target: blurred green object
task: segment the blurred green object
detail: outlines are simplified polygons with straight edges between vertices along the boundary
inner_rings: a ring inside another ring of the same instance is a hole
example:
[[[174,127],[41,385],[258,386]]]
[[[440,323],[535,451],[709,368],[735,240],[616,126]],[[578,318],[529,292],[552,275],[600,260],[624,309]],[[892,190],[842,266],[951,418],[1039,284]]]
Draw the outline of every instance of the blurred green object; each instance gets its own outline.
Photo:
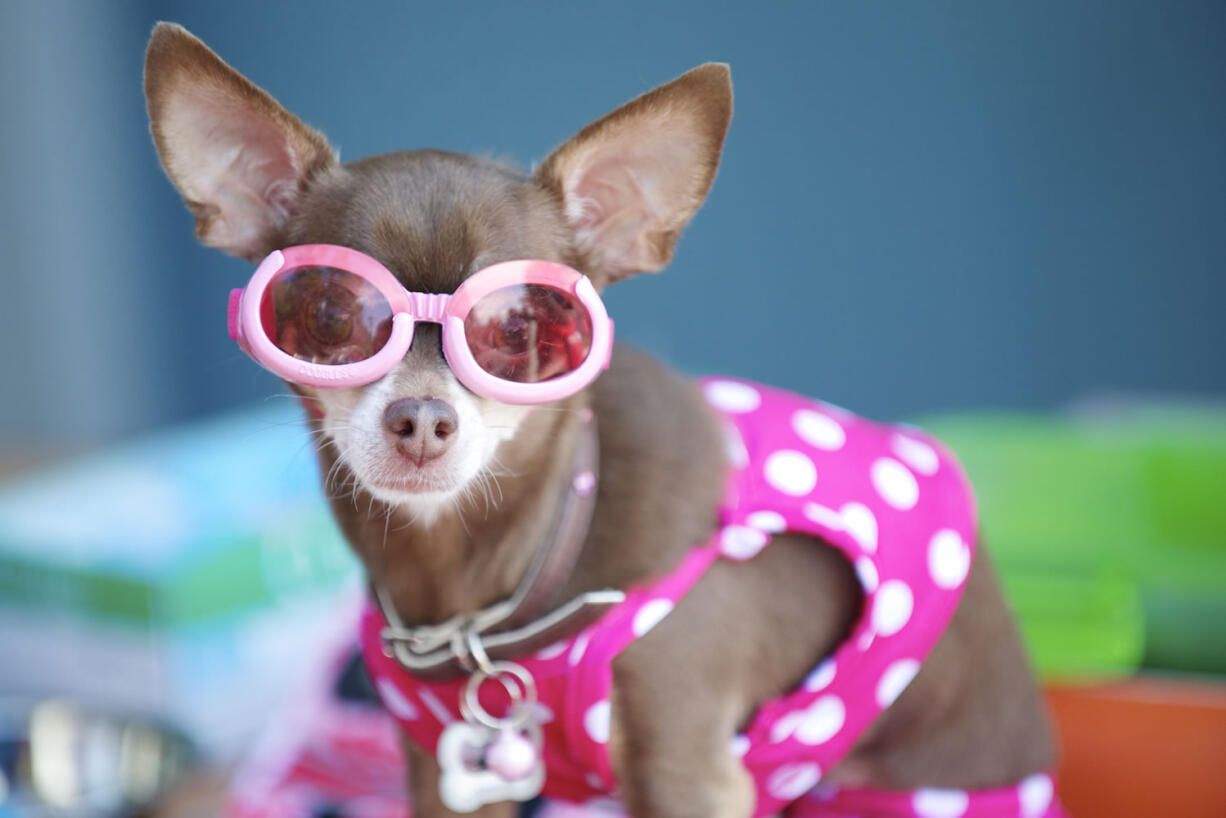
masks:
[[[983,537],[999,564],[1004,584],[1040,671],[1048,678],[1124,674],[1139,666],[1226,674],[1226,410],[1150,407],[1105,407],[1063,418],[1005,415],[942,416],[922,424],[956,451],[974,483],[979,499]]]

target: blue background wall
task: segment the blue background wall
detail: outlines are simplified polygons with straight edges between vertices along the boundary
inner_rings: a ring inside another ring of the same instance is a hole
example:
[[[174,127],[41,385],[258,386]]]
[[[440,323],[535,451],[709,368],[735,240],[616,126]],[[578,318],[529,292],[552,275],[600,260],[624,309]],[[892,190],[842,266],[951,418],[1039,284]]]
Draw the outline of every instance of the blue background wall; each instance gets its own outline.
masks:
[[[147,134],[140,83],[143,46],[155,19],[178,20],[354,158],[395,148],[438,147],[496,155],[527,166],[594,117],[704,60],[728,60],[734,69],[736,111],[720,177],[667,272],[622,284],[607,295],[620,335],[689,370],[733,373],[790,386],[877,416],[897,417],[961,407],[1051,408],[1088,393],[1115,391],[1221,397],[1226,391],[1226,8],[1222,2],[830,3],[409,3],[80,2],[20,0],[0,5],[0,243],[5,265],[0,272],[0,453],[88,445],[286,390],[239,354],[224,333],[225,294],[250,274],[248,265],[194,245],[190,217],[158,168]]]

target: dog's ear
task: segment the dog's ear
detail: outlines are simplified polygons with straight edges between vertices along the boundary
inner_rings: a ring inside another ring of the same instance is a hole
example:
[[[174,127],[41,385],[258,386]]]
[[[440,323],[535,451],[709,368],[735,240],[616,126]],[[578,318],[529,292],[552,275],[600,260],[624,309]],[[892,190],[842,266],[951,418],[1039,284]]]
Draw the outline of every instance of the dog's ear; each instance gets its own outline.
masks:
[[[555,150],[537,171],[537,179],[561,200],[566,218],[600,285],[611,282],[637,272],[658,271],[668,263],[679,235],[706,196],[715,175],[732,108],[730,73],[727,65],[710,63],[696,68],[626,104],[581,130],[578,134]]]
[[[146,54],[144,81],[152,134],[165,170],[196,217],[196,234],[203,243],[255,261],[282,244],[283,230],[305,183],[317,172],[336,163],[335,153],[321,134],[302,123],[266,93],[230,67],[189,31],[172,23],[159,23],[154,29]]]

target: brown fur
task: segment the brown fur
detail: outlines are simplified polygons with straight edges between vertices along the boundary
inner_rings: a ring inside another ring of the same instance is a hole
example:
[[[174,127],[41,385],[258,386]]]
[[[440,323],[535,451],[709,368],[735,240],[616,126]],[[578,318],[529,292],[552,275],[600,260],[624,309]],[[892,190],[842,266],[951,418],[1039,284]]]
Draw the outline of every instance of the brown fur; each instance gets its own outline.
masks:
[[[163,23],[155,29],[146,53],[145,88],[152,135],[165,169],[197,219],[196,234],[201,241],[256,262],[277,245],[283,222],[275,213],[276,208],[260,208],[271,195],[280,198],[286,192],[269,190],[263,186],[246,192],[254,212],[266,212],[270,216],[251,226],[250,236],[235,236],[234,225],[225,225],[224,213],[213,199],[213,191],[201,187],[193,178],[190,156],[174,143],[204,137],[258,139],[277,142],[281,149],[265,161],[291,169],[298,181],[294,193],[300,192],[321,170],[337,165],[335,154],[322,134],[306,126],[261,89],[234,71],[203,43],[178,26]],[[239,134],[211,134],[185,133],[186,123],[169,108],[176,101],[206,109],[241,109],[255,114],[248,120],[258,124],[258,131]]]
[[[192,170],[161,121],[168,98],[203,86],[256,109],[267,126],[285,133],[273,154],[310,156],[296,170],[299,189],[286,218],[262,225],[255,243],[230,250],[253,257],[283,245],[311,242],[341,243],[375,256],[413,289],[448,293],[479,267],[509,258],[555,258],[585,271],[600,284],[668,263],[677,237],[710,188],[732,104],[726,67],[706,65],[638,99],[582,130],[529,177],[492,162],[436,151],[395,153],[340,165],[326,159],[318,137],[178,27],[158,26],[150,46],[146,79],[155,139],[169,175],[185,194],[207,242],[217,213],[193,194]],[[598,419],[602,473],[592,527],[569,586],[557,590],[557,600],[594,588],[621,587],[665,572],[713,531],[724,466],[719,426],[691,383],[643,355],[619,345],[610,368],[590,389],[562,403],[535,411],[497,452],[510,474],[499,481],[501,496],[468,498],[430,525],[375,500],[355,479],[322,433],[318,451],[336,516],[372,580],[388,589],[401,616],[414,623],[436,622],[507,596],[521,576],[554,507],[576,435],[576,409],[590,405]],[[718,563],[663,622],[616,660],[611,751],[626,803],[638,818],[744,815],[753,802],[750,781],[726,747],[760,702],[793,687],[813,664],[845,636],[863,601],[847,560],[819,542],[786,534],[748,564]],[[827,780],[894,789],[921,785],[975,787],[1008,784],[1051,764],[1050,740],[1036,689],[988,561],[981,551],[953,624],[913,683]],[[692,172],[657,193],[672,203],[667,212],[629,207],[617,194],[598,201],[598,217],[566,207],[568,178],[625,154],[643,117],[681,121],[699,155]],[[451,815],[436,799],[437,765],[429,754],[410,747],[413,800],[421,817]],[[420,330],[405,365],[445,373],[436,331]],[[476,814],[493,818],[513,814],[510,805],[495,805]]]
[[[653,272],[662,269],[670,260],[681,231],[704,200],[714,179],[732,111],[732,99],[729,69],[725,65],[707,64],[639,97],[587,126],[547,158],[535,175],[560,203],[566,199],[565,179],[579,171],[582,166],[609,160],[611,151],[605,145],[633,144],[637,130],[644,122],[679,121],[688,125],[688,136],[697,146],[701,159],[689,174],[679,174],[670,186],[677,205],[666,212],[650,212],[645,224],[634,225],[638,235],[627,253],[604,253],[586,266],[606,274],[596,279],[598,284],[603,285],[637,272]]]

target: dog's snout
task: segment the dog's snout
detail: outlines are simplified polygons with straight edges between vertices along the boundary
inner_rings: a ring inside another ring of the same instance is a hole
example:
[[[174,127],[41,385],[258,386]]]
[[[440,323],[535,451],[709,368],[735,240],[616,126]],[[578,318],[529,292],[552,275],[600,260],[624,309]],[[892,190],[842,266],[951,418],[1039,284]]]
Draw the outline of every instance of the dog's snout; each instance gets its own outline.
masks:
[[[438,457],[447,451],[458,430],[459,421],[455,409],[445,401],[435,398],[422,399],[412,398],[403,398],[390,403],[385,410],[383,418],[385,428],[392,436],[396,447],[402,454],[420,464]]]

